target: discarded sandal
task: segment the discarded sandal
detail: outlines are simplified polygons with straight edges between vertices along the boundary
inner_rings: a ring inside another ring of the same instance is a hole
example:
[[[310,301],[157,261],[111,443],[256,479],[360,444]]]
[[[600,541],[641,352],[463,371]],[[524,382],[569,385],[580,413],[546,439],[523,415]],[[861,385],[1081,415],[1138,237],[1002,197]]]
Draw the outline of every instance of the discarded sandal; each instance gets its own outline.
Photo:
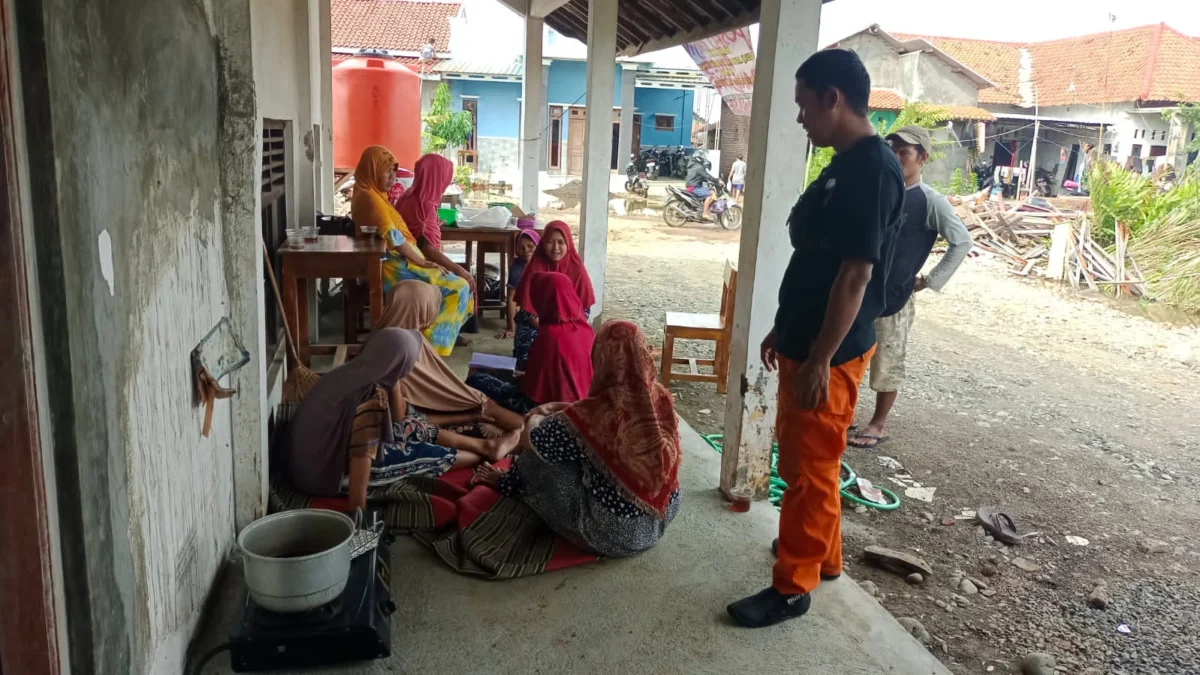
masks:
[[[980,507],[976,513],[977,520],[987,533],[996,540],[1011,546],[1018,546],[1022,544],[1023,538],[1018,534],[1015,523],[1011,517],[996,507]]]

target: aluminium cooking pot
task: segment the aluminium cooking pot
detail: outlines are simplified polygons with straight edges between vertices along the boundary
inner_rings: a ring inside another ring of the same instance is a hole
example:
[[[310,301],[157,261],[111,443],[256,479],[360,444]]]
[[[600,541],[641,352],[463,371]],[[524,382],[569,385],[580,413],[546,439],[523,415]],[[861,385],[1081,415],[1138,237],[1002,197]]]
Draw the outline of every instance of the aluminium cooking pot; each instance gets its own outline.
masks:
[[[242,553],[245,580],[251,597],[258,606],[271,611],[284,613],[304,611],[318,607],[339,597],[347,584],[351,560],[351,542],[356,530],[355,522],[342,513],[320,509],[302,509],[273,514],[251,523],[239,534],[237,542]]]

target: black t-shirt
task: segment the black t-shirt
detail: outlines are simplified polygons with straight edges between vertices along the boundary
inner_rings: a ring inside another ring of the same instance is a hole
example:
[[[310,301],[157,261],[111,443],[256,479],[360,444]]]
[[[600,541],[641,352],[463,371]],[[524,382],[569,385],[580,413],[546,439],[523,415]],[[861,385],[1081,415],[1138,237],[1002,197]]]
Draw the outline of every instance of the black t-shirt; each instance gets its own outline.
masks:
[[[844,260],[857,259],[870,261],[875,265],[858,315],[831,362],[834,367],[865,354],[875,343],[874,320],[880,316],[886,306],[886,281],[902,213],[905,186],[900,166],[889,146],[878,135],[863,139],[846,151],[835,155],[829,165],[801,196],[787,222],[794,251],[781,284],[775,327],[777,332],[776,347],[781,355],[797,361],[805,361],[824,320],[831,290]]]
[[[887,304],[881,316],[890,316],[902,310],[914,291],[916,277],[928,259],[938,235],[937,231],[928,227],[928,200],[919,183],[906,189],[901,226],[896,241],[895,250],[888,279]]]

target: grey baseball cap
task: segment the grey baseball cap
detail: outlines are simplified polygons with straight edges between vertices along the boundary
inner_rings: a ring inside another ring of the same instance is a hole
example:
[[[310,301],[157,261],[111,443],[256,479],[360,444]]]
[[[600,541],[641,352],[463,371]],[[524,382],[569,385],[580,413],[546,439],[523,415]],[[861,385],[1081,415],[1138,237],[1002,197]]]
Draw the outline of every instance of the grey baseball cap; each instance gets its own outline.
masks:
[[[897,130],[887,136],[886,140],[890,141],[896,139],[911,145],[919,146],[927,156],[932,153],[932,142],[928,130],[918,125],[908,125]]]

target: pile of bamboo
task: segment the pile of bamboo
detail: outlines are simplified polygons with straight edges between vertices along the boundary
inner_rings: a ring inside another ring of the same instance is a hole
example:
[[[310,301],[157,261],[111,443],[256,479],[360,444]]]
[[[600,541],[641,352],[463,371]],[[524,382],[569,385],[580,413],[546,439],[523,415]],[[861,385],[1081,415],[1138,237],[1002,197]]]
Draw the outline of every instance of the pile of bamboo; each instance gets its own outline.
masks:
[[[1010,273],[1021,276],[1036,276],[1069,283],[1075,287],[1086,286],[1093,290],[1115,290],[1115,294],[1139,297],[1145,293],[1145,279],[1127,253],[1129,230],[1118,222],[1113,252],[1108,250],[1093,239],[1093,222],[1085,201],[1034,198],[1021,202],[991,201],[981,194],[955,199],[956,211],[971,232],[976,252],[1008,261],[1011,266]]]

